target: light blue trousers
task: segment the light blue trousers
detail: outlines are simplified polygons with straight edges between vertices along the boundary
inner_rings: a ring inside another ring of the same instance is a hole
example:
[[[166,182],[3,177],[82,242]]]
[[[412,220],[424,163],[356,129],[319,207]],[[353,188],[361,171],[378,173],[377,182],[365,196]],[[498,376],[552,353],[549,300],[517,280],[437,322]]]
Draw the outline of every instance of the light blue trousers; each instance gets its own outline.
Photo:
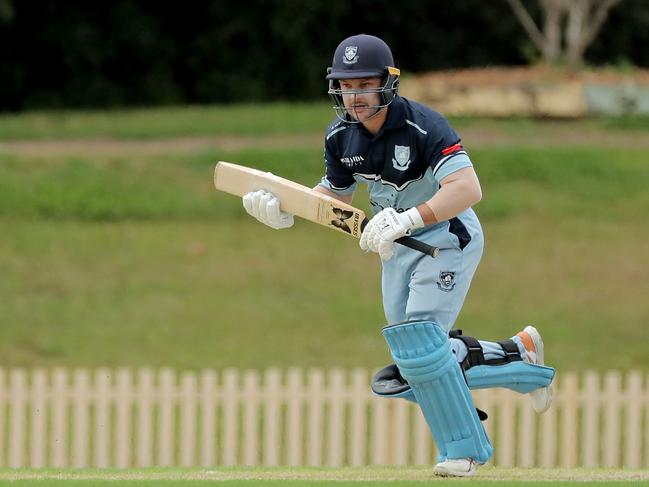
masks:
[[[400,245],[395,245],[395,254],[389,261],[383,262],[382,285],[384,312],[389,325],[406,322],[423,321],[435,323],[448,332],[453,326],[463,305],[483,252],[484,242],[481,228],[470,228],[471,240],[467,246],[461,250],[456,236],[445,231],[423,232],[415,237],[441,248],[438,257],[434,258]],[[486,360],[504,357],[502,349],[496,342],[480,341]],[[451,349],[460,363],[467,354],[466,346],[459,339],[451,339]],[[514,337],[524,359],[525,350],[520,340]]]

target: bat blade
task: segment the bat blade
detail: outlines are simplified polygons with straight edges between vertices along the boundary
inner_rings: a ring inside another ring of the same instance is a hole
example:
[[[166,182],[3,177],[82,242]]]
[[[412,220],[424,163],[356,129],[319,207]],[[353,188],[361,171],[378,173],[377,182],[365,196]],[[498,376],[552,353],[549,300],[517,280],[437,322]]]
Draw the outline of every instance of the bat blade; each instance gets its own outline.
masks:
[[[214,182],[215,188],[230,194],[241,197],[249,192],[263,189],[272,193],[279,199],[281,210],[302,218],[353,236],[359,239],[367,219],[364,212],[359,209],[290,180],[259,170],[223,161],[219,161],[216,165],[214,175]],[[395,241],[433,257],[438,255],[438,249],[411,237],[404,237]]]
[[[214,183],[216,189],[238,196],[242,196],[249,192],[264,189],[273,193],[279,199],[281,210],[305,219],[359,238],[362,232],[360,226],[365,217],[365,213],[361,210],[330,197],[293,181],[262,171],[231,163],[221,161],[215,166]]]

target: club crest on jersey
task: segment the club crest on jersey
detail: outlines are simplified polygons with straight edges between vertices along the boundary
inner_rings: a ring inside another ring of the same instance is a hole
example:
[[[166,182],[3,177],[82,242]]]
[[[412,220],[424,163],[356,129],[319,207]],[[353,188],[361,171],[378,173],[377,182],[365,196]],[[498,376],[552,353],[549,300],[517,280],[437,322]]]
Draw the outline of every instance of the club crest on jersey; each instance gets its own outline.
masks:
[[[443,291],[448,292],[452,290],[455,286],[455,272],[447,271],[441,271],[439,275],[439,279],[437,283],[439,289]]]
[[[346,46],[344,51],[343,62],[343,63],[348,64],[355,64],[358,60],[357,52],[359,47],[355,46]]]
[[[392,161],[394,168],[400,171],[404,171],[407,170],[411,162],[410,157],[410,146],[403,146],[395,145],[394,154]]]

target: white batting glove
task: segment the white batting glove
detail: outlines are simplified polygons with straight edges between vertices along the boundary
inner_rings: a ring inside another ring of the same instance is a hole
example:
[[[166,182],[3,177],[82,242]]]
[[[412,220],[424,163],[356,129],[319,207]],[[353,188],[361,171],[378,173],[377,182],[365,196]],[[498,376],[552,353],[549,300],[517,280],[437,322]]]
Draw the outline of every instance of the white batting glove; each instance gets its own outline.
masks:
[[[248,193],[243,196],[243,206],[248,213],[262,223],[275,229],[282,229],[290,227],[294,225],[294,219],[293,215],[280,210],[280,203],[279,199],[269,192],[264,190],[260,190]]]
[[[410,234],[413,229],[424,227],[424,222],[417,208],[412,208],[400,214],[392,208],[386,208],[374,216],[366,226],[361,236],[360,243],[360,247],[365,251],[369,251],[378,252],[383,262],[388,260],[394,255],[394,240]]]

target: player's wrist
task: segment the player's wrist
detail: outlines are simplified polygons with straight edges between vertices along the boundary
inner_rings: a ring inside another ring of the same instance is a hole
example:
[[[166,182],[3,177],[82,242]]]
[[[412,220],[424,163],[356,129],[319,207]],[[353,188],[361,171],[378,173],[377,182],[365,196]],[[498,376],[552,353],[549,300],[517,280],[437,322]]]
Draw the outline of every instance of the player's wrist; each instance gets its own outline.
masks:
[[[424,221],[424,225],[431,225],[439,222],[440,221],[428,202],[426,202],[417,206],[417,208]]]
[[[421,228],[425,226],[423,218],[421,214],[417,208],[414,207],[400,214],[400,218],[404,226],[411,230]]]

